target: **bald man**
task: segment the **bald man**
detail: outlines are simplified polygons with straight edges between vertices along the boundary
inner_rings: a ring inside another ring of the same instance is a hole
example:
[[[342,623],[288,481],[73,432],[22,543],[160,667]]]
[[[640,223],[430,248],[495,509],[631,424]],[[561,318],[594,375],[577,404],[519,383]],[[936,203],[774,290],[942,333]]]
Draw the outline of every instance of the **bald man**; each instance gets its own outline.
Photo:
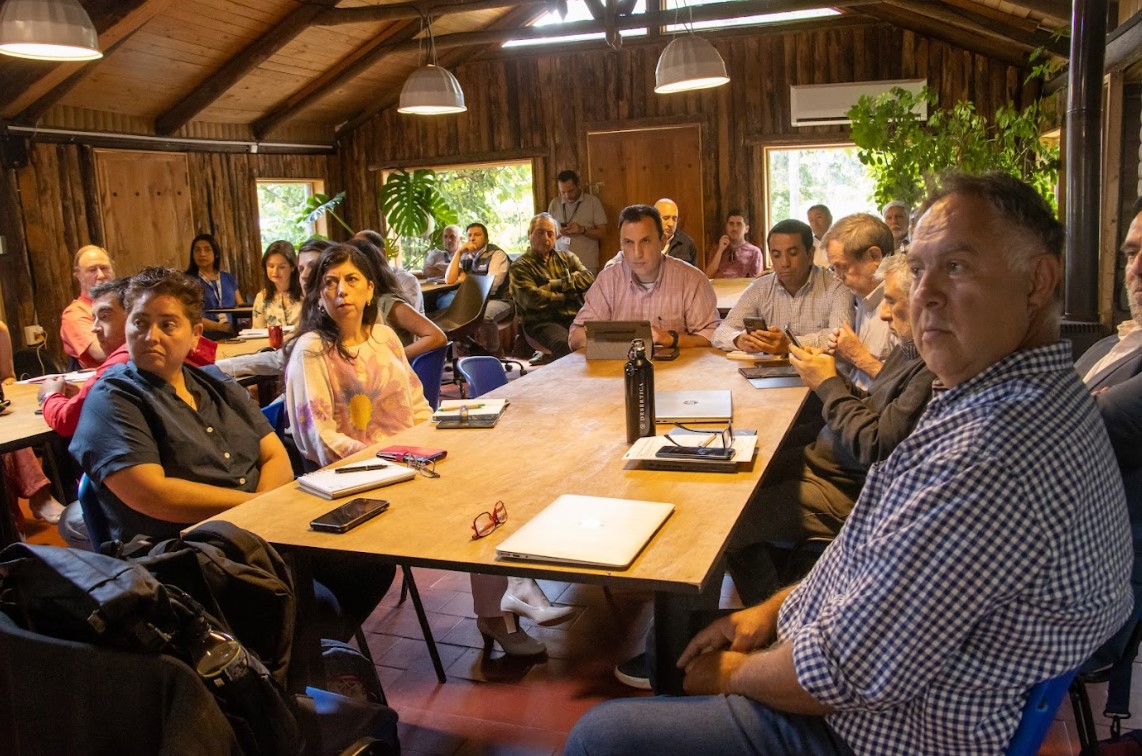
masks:
[[[698,251],[694,240],[678,227],[680,214],[679,207],[672,199],[662,198],[655,202],[654,206],[659,212],[661,216],[665,241],[664,254],[696,266],[698,265]]]
[[[92,329],[94,319],[89,291],[93,286],[114,279],[112,263],[106,250],[96,245],[87,245],[77,250],[72,271],[80,286],[80,295],[64,309],[61,318],[60,337],[66,354],[76,360],[81,368],[94,368],[100,365],[107,357]]]

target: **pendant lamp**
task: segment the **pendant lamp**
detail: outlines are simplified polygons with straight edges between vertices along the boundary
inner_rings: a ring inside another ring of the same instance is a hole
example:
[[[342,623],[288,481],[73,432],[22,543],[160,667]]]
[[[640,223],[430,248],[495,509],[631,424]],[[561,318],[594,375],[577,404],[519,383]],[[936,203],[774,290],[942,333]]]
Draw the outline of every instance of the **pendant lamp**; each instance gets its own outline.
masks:
[[[436,115],[460,113],[467,110],[462,89],[458,81],[452,73],[436,65],[437,61],[435,43],[431,27],[431,18],[421,11],[422,27],[427,31],[428,43],[428,51],[431,61],[413,72],[404,83],[399,99],[398,113],[421,115]]]
[[[0,53],[21,58],[55,61],[83,61],[101,58],[103,53],[98,49],[98,35],[87,13],[77,0],[6,0],[0,10]]]
[[[451,114],[467,111],[463,90],[454,75],[444,68],[429,64],[414,71],[404,83],[399,99],[398,112],[407,114],[428,115]]]
[[[716,87],[724,84],[729,81],[724,62],[719,53],[709,41],[691,34],[684,34],[671,41],[663,51],[656,66],[656,93],[663,94]]]

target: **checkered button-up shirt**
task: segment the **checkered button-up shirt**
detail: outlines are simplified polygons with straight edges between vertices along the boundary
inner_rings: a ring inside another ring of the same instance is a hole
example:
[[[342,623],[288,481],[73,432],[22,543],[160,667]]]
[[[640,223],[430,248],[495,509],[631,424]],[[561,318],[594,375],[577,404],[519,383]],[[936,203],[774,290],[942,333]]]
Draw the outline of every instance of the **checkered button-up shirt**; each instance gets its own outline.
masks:
[[[853,321],[853,299],[851,293],[825,269],[814,266],[806,283],[793,295],[788,292],[773,273],[760,277],[746,289],[714,334],[713,346],[729,351],[736,349],[734,341],[744,330],[744,317],[763,317],[769,327],[783,327],[788,325],[804,346],[824,347],[832,330]]]
[[[1128,617],[1132,604],[1129,580],[1132,557],[1129,527],[1121,481],[1103,424],[1070,363],[1068,343],[1016,352],[952,389],[938,389],[915,430],[871,474],[848,522],[811,573],[783,604],[779,620],[780,637],[792,642],[797,679],[813,697],[837,710],[829,722],[858,754],[1001,754],[1014,732],[1030,685],[1077,666]]]

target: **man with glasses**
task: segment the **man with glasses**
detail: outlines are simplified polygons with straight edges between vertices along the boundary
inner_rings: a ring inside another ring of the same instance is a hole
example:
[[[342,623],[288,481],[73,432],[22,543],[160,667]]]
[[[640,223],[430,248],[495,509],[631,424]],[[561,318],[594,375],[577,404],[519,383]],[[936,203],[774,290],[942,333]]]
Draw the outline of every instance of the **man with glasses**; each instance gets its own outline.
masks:
[[[68,305],[62,313],[60,335],[65,353],[72,358],[84,369],[98,367],[108,356],[101,348],[92,331],[94,319],[89,291],[93,286],[115,278],[112,264],[107,250],[95,245],[88,245],[80,248],[75,256],[73,272],[80,286],[80,295]]]

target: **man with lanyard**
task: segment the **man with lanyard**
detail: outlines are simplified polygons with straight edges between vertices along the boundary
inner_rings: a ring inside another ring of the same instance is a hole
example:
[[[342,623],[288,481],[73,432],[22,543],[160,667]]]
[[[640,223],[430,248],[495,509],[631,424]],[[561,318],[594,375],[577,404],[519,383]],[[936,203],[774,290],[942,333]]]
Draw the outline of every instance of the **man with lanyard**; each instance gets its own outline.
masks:
[[[599,243],[605,234],[606,214],[598,197],[581,192],[579,174],[572,170],[562,170],[557,177],[557,184],[560,196],[549,203],[548,211],[559,223],[561,233],[556,246],[556,250],[573,252],[590,272],[599,270]]]

